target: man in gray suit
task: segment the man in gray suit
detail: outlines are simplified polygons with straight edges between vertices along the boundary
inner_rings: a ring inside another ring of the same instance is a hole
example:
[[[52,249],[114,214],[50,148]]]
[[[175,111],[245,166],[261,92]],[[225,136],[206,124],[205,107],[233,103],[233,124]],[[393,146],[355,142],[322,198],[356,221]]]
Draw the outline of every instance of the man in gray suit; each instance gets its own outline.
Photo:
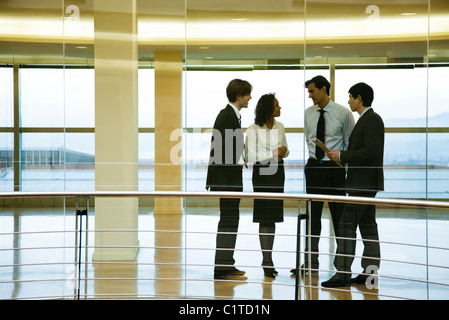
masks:
[[[375,197],[378,191],[384,190],[383,160],[384,148],[384,124],[381,118],[371,107],[374,96],[373,88],[364,83],[358,83],[350,88],[348,104],[353,112],[357,112],[360,116],[349,138],[348,151],[332,150],[328,153],[329,158],[335,161],[339,160],[342,164],[348,164],[346,184],[346,191],[349,196]],[[375,219],[376,211],[375,205],[355,204],[346,204],[338,228],[341,239],[337,239],[337,253],[333,262],[338,272],[330,279],[321,284],[325,287],[344,287],[354,283],[366,283],[373,271],[377,277],[377,271],[380,265],[380,250],[377,224]],[[354,259],[356,243],[356,229],[358,225],[364,244],[364,250],[362,260],[363,273],[351,280],[351,266]]]

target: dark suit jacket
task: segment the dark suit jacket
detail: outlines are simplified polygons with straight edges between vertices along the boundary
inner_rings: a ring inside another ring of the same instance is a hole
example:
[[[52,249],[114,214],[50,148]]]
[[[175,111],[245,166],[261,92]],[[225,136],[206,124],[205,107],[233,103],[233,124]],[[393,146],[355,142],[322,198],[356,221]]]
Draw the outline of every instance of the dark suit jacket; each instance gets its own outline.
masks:
[[[341,151],[340,158],[341,162],[348,165],[347,179],[346,184],[346,189],[349,194],[359,193],[374,192],[384,190],[383,158],[384,150],[384,124],[380,116],[369,108],[357,122],[349,138],[348,151]]]
[[[213,191],[242,191],[243,187],[242,178],[242,167],[238,162],[243,153],[244,147],[244,142],[243,133],[237,116],[233,108],[228,104],[225,108],[221,110],[216,119],[214,124],[211,142],[211,149],[206,182],[206,189]]]

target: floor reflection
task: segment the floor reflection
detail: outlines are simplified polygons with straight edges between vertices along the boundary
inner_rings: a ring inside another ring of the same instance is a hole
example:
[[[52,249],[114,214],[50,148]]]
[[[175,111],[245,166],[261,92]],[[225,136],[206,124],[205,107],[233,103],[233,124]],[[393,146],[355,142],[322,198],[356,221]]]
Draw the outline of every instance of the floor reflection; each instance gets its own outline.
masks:
[[[137,272],[138,267],[137,263],[130,261],[132,262],[114,262],[94,263],[93,265],[95,280],[93,281],[95,297],[99,299],[132,299],[138,297],[137,286],[138,279]],[[82,300],[83,295],[79,296]]]
[[[296,265],[296,210],[287,211],[284,223],[278,224],[274,247],[273,260],[279,273],[275,279],[264,277],[258,238],[258,225],[252,222],[251,210],[247,207],[242,210],[235,255],[236,267],[246,271],[247,280],[217,281],[213,279],[213,265],[215,249],[215,236],[218,213],[212,208],[193,208],[185,215],[153,215],[151,209],[143,208],[139,218],[139,239],[141,247],[135,261],[92,263],[91,255],[87,264],[87,281],[81,281],[80,298],[95,299],[244,299],[295,300],[295,278],[291,276],[290,269]],[[441,216],[436,220],[401,218],[397,210],[390,214],[385,210],[379,210],[378,226],[381,234],[383,261],[381,267],[378,288],[374,291],[357,284],[347,288],[325,289],[319,285],[333,275],[332,253],[335,249],[334,239],[328,236],[332,226],[326,214],[323,219],[323,231],[320,243],[320,272],[311,276],[302,276],[300,280],[299,300],[347,300],[446,299],[449,294],[449,257],[447,250],[449,222]],[[4,210],[0,215],[0,299],[26,299],[35,297],[76,299],[74,278],[73,215],[52,209],[42,209]],[[361,272],[360,259],[355,259],[352,272]],[[89,237],[90,256],[93,250],[93,235]],[[415,210],[407,213],[418,216],[423,214]],[[90,228],[94,231],[94,219],[90,219]],[[425,245],[430,239],[432,248],[426,249]],[[357,243],[358,256],[363,247]],[[431,261],[434,266],[426,267],[426,261]],[[435,283],[426,284],[427,279]],[[427,227],[432,228],[430,236]]]
[[[155,295],[163,297],[180,297],[183,282],[182,251],[182,215],[154,215],[155,230],[154,237],[155,248],[154,257],[155,265],[154,278],[156,279],[154,283]]]

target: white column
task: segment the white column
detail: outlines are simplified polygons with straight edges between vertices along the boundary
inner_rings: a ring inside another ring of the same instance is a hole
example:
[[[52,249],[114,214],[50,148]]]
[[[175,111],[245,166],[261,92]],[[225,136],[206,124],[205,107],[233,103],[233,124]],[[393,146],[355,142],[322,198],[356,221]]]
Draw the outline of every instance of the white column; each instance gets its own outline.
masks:
[[[95,37],[94,41],[95,77],[95,187],[97,191],[133,191],[138,189],[138,132],[137,83],[138,61],[137,32],[136,0],[94,0],[94,23]],[[127,248],[95,248],[93,260],[97,261],[134,260],[138,249],[138,198],[95,198],[95,246],[123,246]],[[137,230],[130,232],[114,231],[116,230]],[[109,232],[102,230],[115,230]]]
[[[171,51],[159,51],[155,53],[154,63],[155,69],[155,190],[166,191],[181,191],[181,139],[182,105],[182,56],[181,52]],[[155,198],[154,214],[182,214],[182,209],[181,198]]]

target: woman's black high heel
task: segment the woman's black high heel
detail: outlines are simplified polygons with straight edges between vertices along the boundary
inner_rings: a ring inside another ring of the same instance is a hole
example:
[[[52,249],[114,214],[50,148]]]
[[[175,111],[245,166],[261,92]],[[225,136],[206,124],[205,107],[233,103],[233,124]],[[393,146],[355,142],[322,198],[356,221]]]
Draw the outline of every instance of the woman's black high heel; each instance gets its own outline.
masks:
[[[270,266],[268,265],[263,264],[264,275],[265,277],[276,278],[276,277],[278,274],[277,270],[276,270],[272,264]]]
[[[278,274],[278,272],[273,268],[264,268],[264,275],[265,277],[276,278],[276,277]]]

